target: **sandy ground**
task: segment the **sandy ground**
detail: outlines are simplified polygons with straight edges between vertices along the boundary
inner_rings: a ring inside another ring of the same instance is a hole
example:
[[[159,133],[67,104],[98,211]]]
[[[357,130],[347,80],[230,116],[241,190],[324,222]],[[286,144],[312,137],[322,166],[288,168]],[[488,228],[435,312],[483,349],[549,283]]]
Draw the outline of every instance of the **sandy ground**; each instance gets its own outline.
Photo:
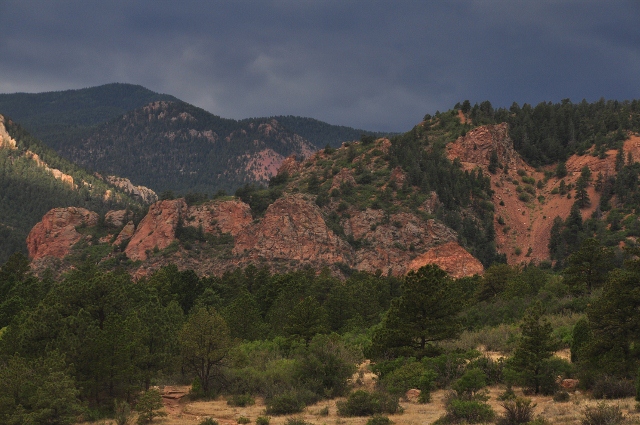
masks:
[[[249,418],[254,424],[256,417],[264,415],[264,401],[258,398],[255,405],[242,408],[228,406],[224,397],[213,401],[182,401],[177,409],[173,406],[166,409],[170,414],[166,418],[156,419],[152,423],[160,425],[196,425],[208,418],[213,418],[221,425],[236,425],[239,417]],[[586,395],[577,391],[572,394],[569,402],[561,403],[552,401],[552,397],[535,396],[531,398],[536,405],[535,414],[543,417],[553,424],[577,425],[581,423],[582,413],[585,407],[595,405],[599,402],[591,399]],[[388,416],[397,425],[427,425],[432,423],[444,414],[444,402],[447,392],[442,389],[433,393],[431,403],[421,404],[404,401],[400,403],[404,410],[402,414]],[[365,425],[368,417],[342,418],[337,415],[336,400],[323,401],[315,405],[307,407],[303,413],[295,416],[315,425]],[[632,398],[606,402],[619,406],[631,422],[640,421],[640,413],[635,410],[636,401]],[[504,390],[503,385],[489,388],[490,398],[488,402],[499,415],[504,411],[496,397]],[[270,425],[283,425],[290,416],[271,417]],[[329,416],[323,416],[319,413],[326,406],[329,410]],[[108,420],[95,423],[96,425],[114,423]],[[517,389],[517,395],[522,395]]]
[[[152,423],[160,425],[196,425],[208,418],[212,418],[222,425],[236,425],[241,417],[248,418],[253,424],[258,416],[265,416],[264,400],[257,398],[255,405],[244,407],[233,407],[228,405],[224,397],[209,401],[190,401],[188,395],[189,387],[185,386],[163,387],[163,399],[168,417],[156,419]],[[600,402],[579,391],[571,392],[569,402],[554,402],[551,396],[528,396],[535,404],[535,415],[543,417],[552,424],[580,425],[584,409],[588,406],[594,406]],[[271,417],[270,425],[283,425],[291,417],[301,418],[312,425],[365,425],[369,417],[342,418],[337,415],[336,403],[342,399],[322,401],[305,409],[301,414]],[[432,401],[426,405],[403,400],[400,403],[405,412],[388,417],[397,425],[427,425],[432,423],[445,413],[444,401],[449,391],[439,390],[432,393]],[[354,376],[354,388],[372,390],[375,386],[376,375],[371,373],[366,362]],[[636,411],[636,401],[630,397],[626,399],[607,401],[607,404],[618,405],[623,411],[630,423],[640,423],[640,412]],[[498,397],[506,388],[502,385],[489,387],[489,403],[498,416],[504,411]],[[99,425],[116,424],[112,420],[91,423],[91,425]],[[322,415],[321,411],[327,407],[329,415]],[[500,356],[498,352],[487,352],[486,354]],[[515,389],[517,395],[524,396],[519,389]]]

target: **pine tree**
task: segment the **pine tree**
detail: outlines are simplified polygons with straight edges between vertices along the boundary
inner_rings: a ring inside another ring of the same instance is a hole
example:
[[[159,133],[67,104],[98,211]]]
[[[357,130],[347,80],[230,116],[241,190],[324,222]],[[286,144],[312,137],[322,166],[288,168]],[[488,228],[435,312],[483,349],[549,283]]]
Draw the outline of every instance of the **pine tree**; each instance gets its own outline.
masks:
[[[554,379],[548,367],[546,367],[546,362],[553,354],[557,347],[557,344],[552,335],[553,329],[550,323],[546,319],[542,319],[543,309],[541,303],[539,302],[527,310],[520,327],[522,335],[514,354],[509,363],[511,368],[516,371],[519,377],[519,381],[537,394],[540,393],[543,386]]]

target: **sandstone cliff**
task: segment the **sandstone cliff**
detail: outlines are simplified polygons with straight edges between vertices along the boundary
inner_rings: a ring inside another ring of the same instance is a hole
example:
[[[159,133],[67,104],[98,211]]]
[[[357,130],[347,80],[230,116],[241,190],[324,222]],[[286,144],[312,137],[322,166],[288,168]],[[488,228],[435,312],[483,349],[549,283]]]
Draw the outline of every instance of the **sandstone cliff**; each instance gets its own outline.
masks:
[[[116,176],[107,176],[106,181],[127,193],[131,195],[135,198],[146,204],[150,204],[156,202],[158,198],[157,194],[152,190],[144,186],[137,186],[133,185],[129,179]]]
[[[42,221],[35,225],[27,237],[27,246],[30,258],[34,261],[47,256],[62,258],[68,254],[73,246],[84,237],[75,228],[79,226],[95,226],[98,222],[98,215],[94,212],[81,208],[69,207],[67,208],[57,208],[50,211],[42,218]]]

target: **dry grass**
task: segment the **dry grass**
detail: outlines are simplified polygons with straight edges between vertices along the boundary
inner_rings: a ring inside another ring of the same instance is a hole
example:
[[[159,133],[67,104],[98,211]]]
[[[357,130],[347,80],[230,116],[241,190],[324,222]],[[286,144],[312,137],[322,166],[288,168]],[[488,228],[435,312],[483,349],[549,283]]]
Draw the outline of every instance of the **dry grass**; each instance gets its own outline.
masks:
[[[264,415],[264,401],[257,397],[255,405],[246,407],[230,407],[223,397],[213,401],[186,401],[181,404],[181,412],[173,408],[171,414],[166,418],[154,420],[153,423],[159,425],[197,425],[206,418],[212,417],[222,425],[236,425],[239,417],[244,416],[249,418],[254,424],[257,417]],[[541,415],[552,424],[581,425],[582,411],[588,406],[595,406],[598,402],[579,392],[572,394],[569,403],[555,403],[551,397],[537,396],[530,397],[535,405],[535,416]],[[447,392],[443,390],[432,392],[432,403],[422,404],[401,401],[405,413],[388,416],[397,425],[429,425],[445,413],[444,400]],[[326,400],[312,406],[307,407],[303,413],[297,416],[314,425],[365,425],[368,417],[345,418],[337,417],[336,400]],[[635,400],[630,398],[608,402],[620,406],[630,423],[640,423],[640,413],[635,410]],[[497,415],[501,415],[503,410],[497,397],[504,390],[503,386],[490,387],[490,398],[489,403],[494,409]],[[271,417],[270,425],[283,425],[290,416]],[[329,411],[329,416],[322,416],[320,411],[327,406]],[[96,425],[110,424],[110,420],[92,423]],[[516,390],[517,395],[523,396],[521,392]],[[365,386],[371,383],[366,381]]]

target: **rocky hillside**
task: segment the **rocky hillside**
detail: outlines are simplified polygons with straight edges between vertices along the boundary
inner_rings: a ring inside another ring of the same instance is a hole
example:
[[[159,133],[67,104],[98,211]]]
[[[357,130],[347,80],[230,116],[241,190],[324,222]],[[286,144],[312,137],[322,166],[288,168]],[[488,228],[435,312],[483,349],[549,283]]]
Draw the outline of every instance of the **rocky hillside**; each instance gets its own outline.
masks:
[[[136,184],[150,187],[159,193],[168,190],[184,193],[194,191],[212,194],[222,189],[232,192],[245,183],[266,183],[276,172],[283,159],[292,154],[306,156],[328,145],[336,147],[344,141],[358,139],[362,133],[370,134],[374,133],[342,126],[335,126],[309,118],[289,116],[249,119],[239,121],[221,118],[167,95],[155,93],[140,86],[125,84],[109,84],[86,89],[34,94],[0,94],[0,112],[19,122],[65,158],[105,175],[127,176]]]
[[[68,238],[58,238],[65,248],[39,248],[39,244],[58,243],[38,235],[47,227],[35,228],[30,236],[29,253],[36,262],[59,251],[82,257],[81,250],[92,247],[102,263],[126,265],[135,275],[144,275],[170,262],[208,276],[251,264],[264,265],[279,272],[304,266],[331,268],[335,273],[349,274],[353,270],[400,275],[429,263],[436,263],[456,277],[481,273],[489,264],[505,260],[513,264],[561,259],[550,240],[554,238],[575,244],[584,238],[600,235],[610,244],[633,243],[640,232],[635,214],[624,213],[640,199],[637,186],[640,165],[632,159],[640,156],[640,137],[631,134],[618,150],[571,156],[565,163],[545,168],[531,168],[516,151],[506,123],[474,127],[470,118],[457,110],[427,119],[406,134],[391,139],[364,137],[359,141],[346,143],[339,149],[325,148],[301,162],[293,156],[285,158],[266,189],[247,185],[238,190],[235,197],[219,196],[212,200],[169,199],[155,203],[139,224],[129,220],[88,230]],[[578,231],[567,227],[573,213],[580,222]],[[56,210],[52,216],[67,216],[66,210]],[[63,219],[59,227],[69,230]],[[158,111],[171,105],[158,104]]]
[[[0,115],[0,241],[0,262],[4,261],[15,251],[26,252],[25,239],[30,230],[51,208],[73,206],[89,208],[103,213],[116,207],[138,209],[147,201],[155,202],[157,196],[146,188],[124,189],[106,179],[90,174],[86,171],[63,159],[28,134],[19,126]],[[137,196],[143,192],[146,196]]]
[[[122,223],[120,227],[108,225],[79,231],[68,239],[42,237],[44,226],[34,228],[29,238],[30,255],[35,262],[46,264],[47,252],[70,252],[65,262],[81,256],[80,250],[90,248],[104,255],[102,263],[127,265],[135,275],[144,275],[170,262],[178,263],[180,268],[193,269],[202,274],[217,274],[248,264],[265,265],[274,270],[281,271],[307,266],[316,268],[329,267],[336,273],[348,274],[354,270],[400,275],[429,263],[436,263],[456,277],[482,273],[484,266],[459,244],[460,235],[436,217],[443,204],[434,190],[424,193],[411,185],[410,178],[399,165],[393,166],[393,143],[387,139],[364,138],[361,142],[347,143],[338,150],[326,149],[299,163],[291,156],[283,162],[276,177],[271,179],[269,189],[246,187],[238,191],[236,198],[223,197],[190,206],[182,198],[157,202],[137,225],[132,222]],[[77,224],[60,222],[60,232],[69,232]],[[65,247],[55,249],[41,248],[39,244],[56,244],[58,239]],[[65,210],[55,210],[51,216],[72,216]],[[459,178],[466,178],[461,170]]]

